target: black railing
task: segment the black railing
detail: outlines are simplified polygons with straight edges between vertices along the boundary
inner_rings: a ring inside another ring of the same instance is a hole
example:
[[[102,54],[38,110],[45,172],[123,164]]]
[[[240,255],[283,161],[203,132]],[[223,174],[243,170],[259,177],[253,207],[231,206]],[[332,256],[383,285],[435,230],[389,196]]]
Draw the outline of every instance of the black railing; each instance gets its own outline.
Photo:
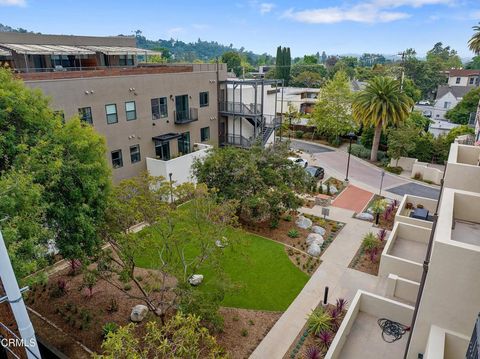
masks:
[[[196,108],[191,108],[187,110],[175,111],[174,112],[175,123],[177,124],[182,124],[187,123],[198,120],[198,109]]]
[[[248,148],[252,146],[252,144],[250,140],[242,136],[238,135],[227,135],[227,144],[230,145],[237,146],[245,148]]]
[[[256,105],[253,103],[248,104],[240,102],[233,102],[230,101],[226,102],[220,102],[219,106],[221,112],[225,112],[238,114],[245,115],[257,115],[261,114],[261,105],[259,104]]]
[[[479,359],[480,357],[480,314],[479,314],[475,322],[472,335],[467,351],[466,355],[466,359]]]

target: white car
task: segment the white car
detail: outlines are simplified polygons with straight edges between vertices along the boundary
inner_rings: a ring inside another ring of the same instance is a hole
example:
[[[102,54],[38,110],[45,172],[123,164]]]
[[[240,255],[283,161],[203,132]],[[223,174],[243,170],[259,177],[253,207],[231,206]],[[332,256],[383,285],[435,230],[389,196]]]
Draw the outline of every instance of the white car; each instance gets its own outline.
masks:
[[[308,166],[308,162],[304,159],[295,157],[288,157],[288,159],[299,166],[303,168],[306,168]]]

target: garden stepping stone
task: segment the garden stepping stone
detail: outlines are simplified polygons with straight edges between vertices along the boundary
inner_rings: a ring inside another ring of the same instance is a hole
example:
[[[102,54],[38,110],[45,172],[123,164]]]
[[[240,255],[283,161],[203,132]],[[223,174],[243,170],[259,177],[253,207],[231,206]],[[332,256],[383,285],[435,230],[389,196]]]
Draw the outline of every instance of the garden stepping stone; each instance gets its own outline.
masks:
[[[133,307],[131,313],[130,318],[132,322],[141,322],[146,316],[148,312],[148,307],[144,305],[137,305]]]
[[[320,235],[323,236],[325,235],[326,231],[325,229],[319,226],[315,225],[313,226],[312,226],[311,230],[312,232]]]
[[[315,233],[310,233],[307,238],[306,241],[307,245],[309,245],[309,246],[314,243],[320,246],[322,245],[324,241],[323,237],[319,234]]]
[[[313,225],[312,220],[303,216],[298,216],[298,217],[295,223],[299,228],[306,229],[310,228]]]
[[[312,243],[309,247],[307,251],[308,254],[312,256],[316,257],[320,256],[321,252],[321,249],[319,245],[315,243]]]

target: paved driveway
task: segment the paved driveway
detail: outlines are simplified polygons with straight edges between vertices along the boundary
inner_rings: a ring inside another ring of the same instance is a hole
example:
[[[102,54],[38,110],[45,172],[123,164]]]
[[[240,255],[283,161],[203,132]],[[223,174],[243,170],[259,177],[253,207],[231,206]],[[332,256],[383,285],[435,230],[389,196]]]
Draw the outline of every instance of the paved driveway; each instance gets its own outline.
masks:
[[[411,182],[399,186],[387,189],[387,191],[395,194],[403,196],[405,194],[409,194],[417,196],[435,199],[438,199],[439,193],[439,189],[434,188],[421,185],[417,183]]]
[[[333,152],[335,151],[331,149],[317,144],[304,142],[291,139],[291,148],[296,150],[300,150],[311,154],[317,153],[328,152]]]

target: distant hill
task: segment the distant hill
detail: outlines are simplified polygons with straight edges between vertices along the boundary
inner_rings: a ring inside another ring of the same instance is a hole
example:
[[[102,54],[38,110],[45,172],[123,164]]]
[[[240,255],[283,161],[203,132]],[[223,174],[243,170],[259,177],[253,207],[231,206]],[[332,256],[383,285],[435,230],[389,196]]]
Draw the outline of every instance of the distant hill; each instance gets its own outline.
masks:
[[[32,32],[22,28],[13,28],[7,25],[4,25],[0,23],[0,32],[10,32],[27,33],[34,33]]]

